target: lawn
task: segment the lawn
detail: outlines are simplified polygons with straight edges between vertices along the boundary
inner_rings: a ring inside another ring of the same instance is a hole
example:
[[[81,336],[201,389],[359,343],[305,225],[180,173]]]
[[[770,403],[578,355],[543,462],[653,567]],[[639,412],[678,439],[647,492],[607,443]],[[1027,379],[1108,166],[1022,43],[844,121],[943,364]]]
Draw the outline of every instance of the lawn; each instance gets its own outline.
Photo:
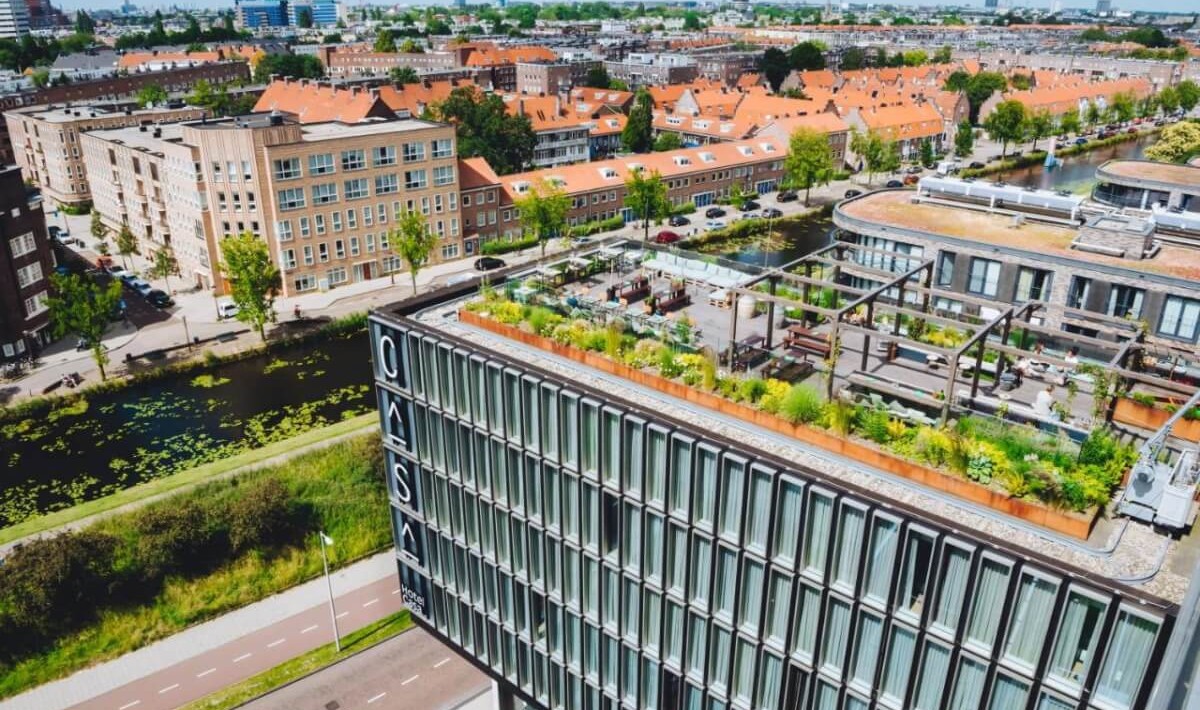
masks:
[[[378,435],[366,434],[289,460],[202,485],[97,522],[88,529],[129,543],[139,520],[159,508],[181,507],[190,502],[216,507],[237,497],[239,487],[248,488],[267,479],[279,480],[303,514],[307,529],[298,530],[286,545],[270,549],[251,549],[208,570],[175,572],[166,576],[156,593],[141,602],[112,603],[97,609],[93,620],[18,657],[0,656],[0,697],[8,697],[99,662],[114,658],[231,610],[259,600],[321,574],[322,566],[319,548],[309,530],[319,526],[339,542],[335,563],[343,565],[378,551],[390,543],[390,525]]]

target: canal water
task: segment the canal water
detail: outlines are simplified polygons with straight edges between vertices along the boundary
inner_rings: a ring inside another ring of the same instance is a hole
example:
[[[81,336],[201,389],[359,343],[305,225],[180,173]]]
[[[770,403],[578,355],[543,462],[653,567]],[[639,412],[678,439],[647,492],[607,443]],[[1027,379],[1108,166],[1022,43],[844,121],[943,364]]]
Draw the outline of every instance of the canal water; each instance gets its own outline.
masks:
[[[1102,148],[1079,155],[1063,158],[1055,167],[1047,168],[1040,165],[999,173],[984,179],[999,180],[1023,186],[1030,186],[1044,189],[1065,190],[1078,194],[1089,194],[1095,182],[1095,170],[1105,162],[1114,159],[1141,159],[1146,149],[1155,142],[1156,138],[1151,136]]]
[[[93,397],[74,406],[64,406],[26,418],[0,421],[0,529],[35,515],[91,500],[117,491],[372,410],[375,406],[369,386],[371,376],[366,335],[360,334],[301,345],[198,372],[184,374]]]

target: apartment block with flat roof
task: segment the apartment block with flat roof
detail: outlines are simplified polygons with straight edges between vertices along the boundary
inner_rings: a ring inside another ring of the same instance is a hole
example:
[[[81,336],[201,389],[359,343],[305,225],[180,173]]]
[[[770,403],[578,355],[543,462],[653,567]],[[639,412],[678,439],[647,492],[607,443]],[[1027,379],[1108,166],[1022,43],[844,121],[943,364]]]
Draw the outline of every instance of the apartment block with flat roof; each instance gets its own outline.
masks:
[[[375,278],[400,270],[402,261],[391,252],[387,234],[404,211],[420,212],[440,241],[430,260],[435,263],[464,255],[454,129],[447,125],[414,119],[391,120],[368,119],[352,124],[336,122],[301,124],[276,113],[184,124],[182,142],[196,147],[216,246],[224,236],[250,231],[266,239],[283,273],[283,293],[290,295]]]
[[[163,248],[170,248],[178,262],[181,278],[204,289],[211,289],[219,276],[213,259],[213,234],[206,194],[200,171],[199,147],[182,142],[183,126],[178,124],[132,126],[84,133],[81,138],[84,165],[90,179],[93,209],[100,214],[103,222],[114,234],[127,226],[139,243],[141,253],[148,256]]]
[[[47,235],[40,194],[25,187],[20,170],[13,165],[0,170],[0,361],[26,356],[31,348],[49,342],[49,313],[46,301],[50,286],[49,277],[53,273],[54,263]]]
[[[86,131],[132,126],[169,123],[199,118],[206,113],[204,109],[189,106],[118,110],[102,105],[73,105],[68,104],[19,108],[4,113],[17,164],[28,178],[42,188],[43,195],[59,204],[74,206],[85,205],[91,201],[91,191],[84,164],[80,138]]]

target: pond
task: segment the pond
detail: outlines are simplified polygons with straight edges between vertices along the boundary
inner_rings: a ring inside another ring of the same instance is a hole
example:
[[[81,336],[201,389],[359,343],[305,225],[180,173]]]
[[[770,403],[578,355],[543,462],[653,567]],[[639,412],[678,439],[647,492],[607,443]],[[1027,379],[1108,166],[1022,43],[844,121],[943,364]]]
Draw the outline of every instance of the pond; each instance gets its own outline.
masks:
[[[10,419],[0,424],[0,461],[4,472],[0,482],[0,529],[28,518],[107,495],[117,491],[370,411],[376,406],[370,391],[369,347],[364,333],[303,344],[247,359],[102,394],[25,418]]]
[[[1055,167],[1048,169],[1040,165],[1017,169],[988,176],[986,180],[1003,180],[1010,183],[1047,189],[1065,190],[1078,194],[1089,194],[1095,182],[1095,171],[1104,162],[1114,159],[1139,159],[1143,157],[1144,151],[1156,141],[1156,136],[1147,136],[1134,141],[1125,142],[1062,159]]]
[[[738,262],[762,266],[777,266],[791,262],[831,243],[832,218],[825,213],[796,219],[780,221],[775,225],[771,239],[758,237],[741,240],[731,240],[707,245],[699,250],[703,253],[716,255]]]

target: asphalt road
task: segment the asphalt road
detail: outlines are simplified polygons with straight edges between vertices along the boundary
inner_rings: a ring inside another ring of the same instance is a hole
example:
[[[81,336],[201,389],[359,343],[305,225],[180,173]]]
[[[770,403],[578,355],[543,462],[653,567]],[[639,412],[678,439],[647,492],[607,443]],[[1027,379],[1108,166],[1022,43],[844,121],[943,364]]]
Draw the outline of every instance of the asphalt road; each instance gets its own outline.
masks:
[[[275,624],[74,706],[72,710],[170,710],[274,667],[292,658],[332,641],[330,613],[327,604],[319,604]],[[388,577],[335,598],[339,629],[343,635],[400,610],[402,606],[396,578]]]
[[[457,707],[491,687],[488,678],[420,627],[414,629],[244,706],[242,710],[355,710],[446,710]]]

